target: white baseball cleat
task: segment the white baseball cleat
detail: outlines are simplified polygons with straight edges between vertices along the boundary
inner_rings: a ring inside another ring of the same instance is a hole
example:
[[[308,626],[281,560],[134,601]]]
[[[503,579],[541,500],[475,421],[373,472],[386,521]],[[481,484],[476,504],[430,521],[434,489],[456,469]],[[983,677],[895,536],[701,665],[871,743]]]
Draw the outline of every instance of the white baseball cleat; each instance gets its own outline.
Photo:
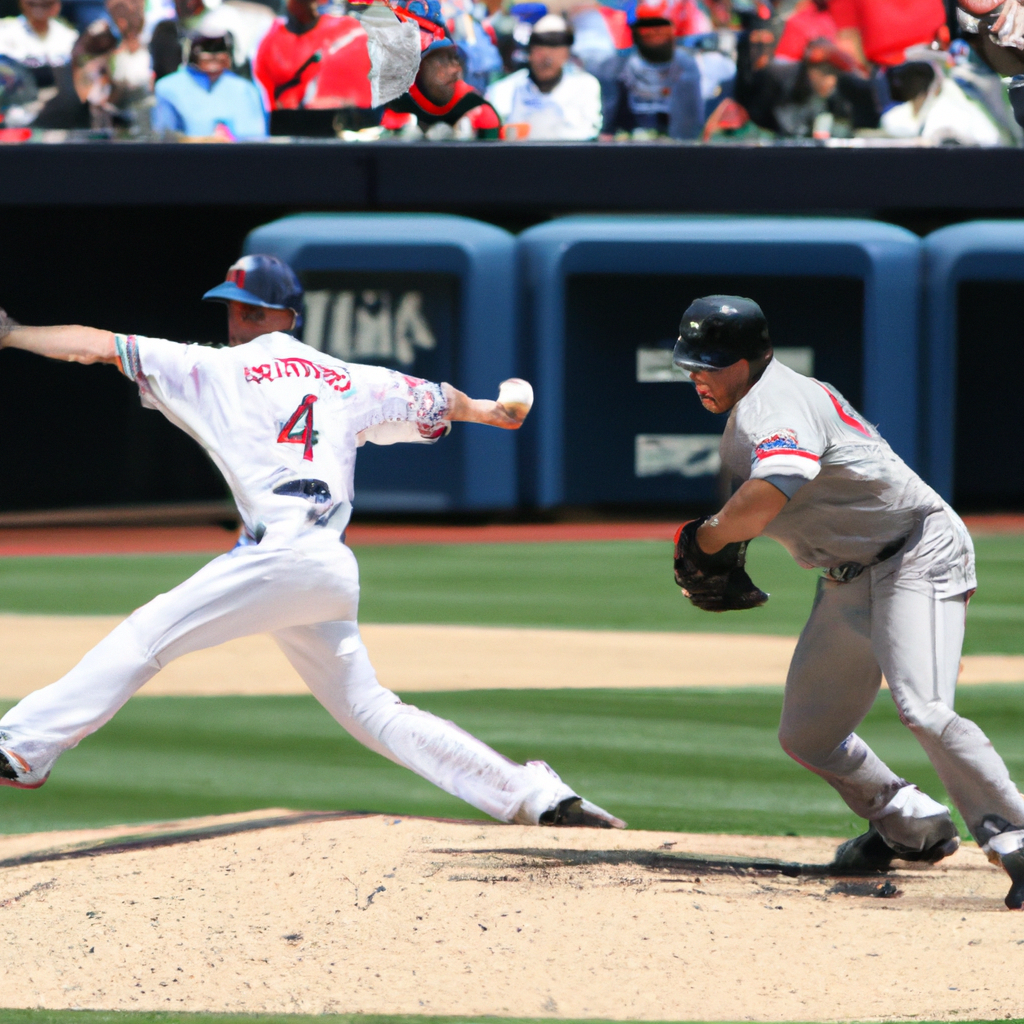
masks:
[[[32,766],[22,757],[9,748],[0,746],[0,785],[24,789],[36,789],[42,786],[48,778],[49,772],[41,773],[33,770]],[[0,742],[10,738],[6,734],[0,734]]]
[[[543,825],[569,827],[616,828],[624,830],[627,826],[625,822],[584,798],[573,796],[563,800],[540,816],[539,824]]]
[[[553,768],[544,761],[529,761],[522,767],[533,784],[533,788],[525,798],[512,819],[515,824],[613,828],[625,828],[627,824],[594,804],[582,798],[563,782]]]

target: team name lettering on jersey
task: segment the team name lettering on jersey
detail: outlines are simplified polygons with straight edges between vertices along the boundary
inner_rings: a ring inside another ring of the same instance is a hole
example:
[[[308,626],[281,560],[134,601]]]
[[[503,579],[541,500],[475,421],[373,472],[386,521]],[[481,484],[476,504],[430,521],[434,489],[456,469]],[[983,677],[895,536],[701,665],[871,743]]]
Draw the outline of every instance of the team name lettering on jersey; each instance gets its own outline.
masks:
[[[244,368],[245,382],[258,383],[291,377],[322,379],[335,391],[343,393],[351,389],[352,383],[349,374],[343,370],[323,365],[301,357],[289,357],[274,360],[269,363]]]
[[[829,388],[819,382],[816,382],[827,394],[837,414],[843,423],[851,427],[866,437],[871,437],[870,433],[860,421],[844,409],[842,405],[836,396]]]
[[[774,455],[790,455],[819,461],[819,456],[807,450],[800,447],[796,431],[789,428],[784,428],[768,435],[756,443],[753,454],[756,459],[761,460]]]

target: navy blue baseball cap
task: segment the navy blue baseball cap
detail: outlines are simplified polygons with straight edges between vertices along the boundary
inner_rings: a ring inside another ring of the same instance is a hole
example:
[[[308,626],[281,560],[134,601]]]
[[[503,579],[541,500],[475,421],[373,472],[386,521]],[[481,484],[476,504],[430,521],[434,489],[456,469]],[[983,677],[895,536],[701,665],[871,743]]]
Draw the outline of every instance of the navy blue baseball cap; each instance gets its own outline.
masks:
[[[293,309],[297,316],[296,327],[300,326],[302,321],[303,288],[292,269],[278,258],[267,254],[245,255],[229,268],[225,282],[204,293],[203,300],[225,302],[236,301],[241,303],[275,309]]]

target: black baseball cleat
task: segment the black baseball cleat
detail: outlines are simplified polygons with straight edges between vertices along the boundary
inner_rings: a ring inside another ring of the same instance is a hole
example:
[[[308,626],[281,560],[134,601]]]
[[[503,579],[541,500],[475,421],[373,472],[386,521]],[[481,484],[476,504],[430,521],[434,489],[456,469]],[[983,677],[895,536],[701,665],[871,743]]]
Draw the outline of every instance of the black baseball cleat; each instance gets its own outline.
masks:
[[[959,848],[960,840],[957,834],[939,840],[924,850],[916,851],[901,846],[891,847],[871,823],[867,832],[843,843],[836,850],[832,866],[856,872],[883,872],[888,870],[894,858],[915,862],[934,863],[953,853]]]
[[[1012,910],[1019,910],[1024,908],[1024,850],[1018,849],[1009,853],[1000,855],[1001,865],[1010,877],[1011,881],[1011,887],[1004,901],[1006,906]]]
[[[1003,868],[1011,878],[1011,887],[1004,900],[1006,906],[1012,910],[1024,909],[1024,826],[1012,824],[999,816],[993,815],[986,817],[975,831],[975,837],[992,863]]]
[[[574,796],[562,800],[552,808],[540,815],[539,824],[549,826],[607,828],[626,828],[626,823],[583,798]]]

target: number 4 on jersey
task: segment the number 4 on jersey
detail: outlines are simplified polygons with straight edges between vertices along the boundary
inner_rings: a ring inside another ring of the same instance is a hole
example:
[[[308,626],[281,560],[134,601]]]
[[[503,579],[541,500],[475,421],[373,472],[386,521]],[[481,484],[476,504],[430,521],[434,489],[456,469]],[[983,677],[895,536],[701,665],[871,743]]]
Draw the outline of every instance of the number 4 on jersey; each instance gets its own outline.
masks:
[[[300,444],[304,445],[303,460],[313,461],[313,445],[314,439],[313,416],[313,404],[318,400],[316,395],[306,395],[283,427],[277,439],[277,443]]]

